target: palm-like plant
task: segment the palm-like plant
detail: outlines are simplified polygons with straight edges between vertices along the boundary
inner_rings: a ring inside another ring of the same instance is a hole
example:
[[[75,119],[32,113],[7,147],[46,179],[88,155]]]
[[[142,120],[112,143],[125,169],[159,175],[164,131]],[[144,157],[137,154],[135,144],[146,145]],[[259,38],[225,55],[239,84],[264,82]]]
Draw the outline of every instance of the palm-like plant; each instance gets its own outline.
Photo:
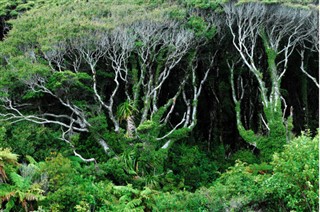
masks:
[[[134,121],[134,114],[138,111],[135,107],[133,102],[131,101],[126,101],[124,102],[118,106],[117,111],[117,115],[120,121],[125,120],[126,120],[127,124],[126,134],[129,138],[133,137],[136,127]]]

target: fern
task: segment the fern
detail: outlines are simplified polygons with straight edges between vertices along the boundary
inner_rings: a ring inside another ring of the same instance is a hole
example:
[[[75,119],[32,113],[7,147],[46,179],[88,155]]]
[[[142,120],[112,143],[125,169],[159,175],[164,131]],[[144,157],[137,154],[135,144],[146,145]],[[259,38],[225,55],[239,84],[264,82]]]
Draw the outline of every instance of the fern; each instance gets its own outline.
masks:
[[[7,148],[3,149],[4,148],[0,148],[0,161],[4,161],[8,163],[15,164],[16,164],[18,159],[18,155],[11,152],[11,150]]]
[[[126,205],[126,209],[133,209],[139,206],[140,206],[140,205],[142,202],[141,198],[137,198],[139,199],[134,199],[127,203]]]
[[[129,193],[138,194],[139,192],[139,190],[132,188],[132,184],[128,184],[127,186],[114,186],[114,192],[115,194],[119,194],[121,195]]]
[[[23,178],[27,178],[31,180],[35,178],[40,171],[40,168],[37,166],[33,164],[27,164],[29,165],[23,164],[20,167],[20,174]]]
[[[15,207],[15,203],[13,199],[10,199],[5,206],[6,207],[4,211],[5,212],[10,212],[10,211],[13,207],[14,205]]]
[[[26,155],[26,157],[27,161],[31,164],[37,165],[38,164],[34,158],[28,155]]]
[[[150,195],[153,194],[154,190],[153,192],[149,187],[144,187],[146,188],[142,191],[141,191],[140,195],[142,195],[140,196],[148,200],[150,199]]]
[[[17,188],[21,189],[25,189],[29,187],[31,184],[30,185],[30,180],[29,180],[26,178],[24,178],[18,174],[14,172],[10,173],[10,178],[11,180]]]
[[[2,201],[6,201],[15,193],[12,193],[12,186],[7,184],[0,184],[0,196],[1,200],[0,203],[4,202]]]
[[[131,194],[126,194],[122,196],[119,198],[120,203],[126,203],[131,201]]]
[[[16,165],[18,164],[17,159],[18,161],[18,155],[11,152],[11,150],[6,148],[5,149],[1,148],[0,149],[0,181],[7,182],[5,181],[9,179],[8,178],[5,169],[8,165]]]

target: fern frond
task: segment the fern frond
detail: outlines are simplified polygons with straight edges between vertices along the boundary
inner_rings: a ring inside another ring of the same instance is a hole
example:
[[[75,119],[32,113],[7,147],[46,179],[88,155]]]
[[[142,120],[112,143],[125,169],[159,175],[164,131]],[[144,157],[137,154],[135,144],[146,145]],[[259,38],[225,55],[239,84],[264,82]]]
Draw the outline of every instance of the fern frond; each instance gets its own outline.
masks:
[[[125,203],[130,201],[131,199],[132,198],[128,195],[124,195],[120,197],[119,200],[120,203]]]
[[[0,179],[2,182],[6,182],[8,179],[8,178],[4,169],[4,167],[3,163],[0,162]]]
[[[138,194],[139,192],[139,190],[133,188],[132,185],[133,184],[129,184],[126,186],[114,186],[114,191],[118,192],[118,194]]]
[[[11,199],[6,203],[4,212],[10,212],[13,207],[14,205],[15,207],[15,203],[13,199]]]
[[[127,203],[126,208],[129,209],[133,209],[139,206],[140,206],[140,205],[142,202],[141,198],[137,198],[139,199],[134,199],[131,201]]]
[[[147,187],[144,187],[146,188],[142,191],[141,191],[140,195],[142,195],[140,196],[148,200],[149,198],[150,200],[150,195],[154,193],[154,191]]]
[[[6,184],[2,184],[0,187],[0,203],[4,202],[5,201],[9,201],[11,197],[13,197],[15,194],[13,186]]]
[[[38,164],[34,158],[28,155],[26,155],[26,157],[27,161],[31,164],[36,165]]]
[[[28,201],[36,201],[43,200],[45,197],[43,195],[32,193],[26,193],[25,195],[25,199]]]
[[[20,189],[25,189],[29,187],[30,185],[30,181],[28,179],[24,178],[18,174],[13,172],[11,174],[10,172],[10,177],[11,181],[15,184],[14,185]]]
[[[11,152],[11,150],[7,148],[3,149],[4,148],[0,148],[0,160],[3,161],[13,164],[17,164],[18,159],[18,155]]]

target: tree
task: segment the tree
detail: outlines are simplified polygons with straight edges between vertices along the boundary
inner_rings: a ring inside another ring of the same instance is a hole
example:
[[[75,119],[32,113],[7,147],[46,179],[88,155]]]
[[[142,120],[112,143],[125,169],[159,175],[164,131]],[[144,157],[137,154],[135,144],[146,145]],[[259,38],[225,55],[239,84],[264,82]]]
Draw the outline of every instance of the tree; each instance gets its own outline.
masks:
[[[98,4],[91,4],[89,8],[86,3],[66,7],[66,12],[73,7],[77,7],[70,16],[61,11],[66,17],[57,16],[43,24],[42,19],[42,14],[35,11],[33,15],[27,16],[15,22],[16,30],[29,29],[26,39],[11,31],[9,38],[3,43],[9,50],[2,53],[6,60],[5,71],[14,75],[4,76],[4,83],[1,89],[2,93],[1,100],[5,109],[1,114],[2,120],[14,123],[22,121],[28,121],[38,124],[54,126],[62,131],[60,139],[69,144],[74,154],[87,162],[95,161],[94,157],[88,158],[82,157],[76,149],[75,144],[83,134],[91,134],[95,124],[91,120],[99,116],[107,117],[109,127],[104,130],[112,130],[116,133],[122,133],[121,119],[125,118],[128,138],[144,145],[153,145],[158,149],[168,149],[174,141],[186,136],[196,125],[198,100],[207,77],[214,61],[214,57],[208,58],[208,67],[202,75],[197,76],[196,70],[198,62],[207,63],[196,58],[202,40],[195,36],[192,30],[188,29],[180,22],[169,17],[168,12],[175,10],[176,6],[171,4],[160,10],[156,9],[147,11],[145,6],[122,4],[110,7],[100,8]],[[107,154],[115,151],[102,134],[95,135],[97,141]],[[177,102],[186,104],[180,107],[184,110],[178,117],[181,121],[173,121],[172,127],[168,127],[175,110]],[[18,88],[23,90],[25,96],[14,96],[15,88],[9,81],[10,76],[16,78],[19,82]],[[53,14],[58,12],[58,7],[51,7],[48,12]],[[47,101],[56,106],[48,107],[39,102]],[[176,76],[177,82],[168,81],[169,77]],[[13,46],[17,51],[11,51],[7,45]],[[74,16],[81,16],[75,23]],[[182,62],[186,62],[188,66],[181,66]],[[57,27],[56,23],[61,23],[62,27]],[[53,30],[49,37],[45,36]],[[167,96],[163,90],[169,91]],[[143,12],[144,18],[140,17]]]
[[[245,92],[241,79],[238,86],[241,94],[238,98],[234,83],[234,71],[235,61],[229,65],[231,73],[232,96],[236,107],[237,126],[240,134],[246,141],[262,150],[262,154],[267,158],[271,156],[272,152],[280,149],[285,142],[281,137],[289,139],[290,129],[290,123],[286,123],[285,117],[287,106],[285,99],[281,96],[281,80],[287,71],[289,59],[299,43],[312,33],[303,26],[310,20],[311,11],[297,8],[290,8],[278,5],[267,5],[260,3],[246,3],[238,5],[231,3],[226,3],[224,7],[227,25],[231,33],[233,45],[239,54],[240,60],[254,77],[257,82],[263,111],[260,115],[261,120],[263,124],[262,131],[267,136],[259,136],[252,131],[244,128],[241,119],[241,101]],[[266,60],[267,67],[261,62],[262,58]],[[276,142],[271,140],[275,138],[280,138]],[[282,104],[283,102],[284,111],[282,111]],[[292,116],[292,110],[288,119]],[[260,48],[262,43],[263,49]]]

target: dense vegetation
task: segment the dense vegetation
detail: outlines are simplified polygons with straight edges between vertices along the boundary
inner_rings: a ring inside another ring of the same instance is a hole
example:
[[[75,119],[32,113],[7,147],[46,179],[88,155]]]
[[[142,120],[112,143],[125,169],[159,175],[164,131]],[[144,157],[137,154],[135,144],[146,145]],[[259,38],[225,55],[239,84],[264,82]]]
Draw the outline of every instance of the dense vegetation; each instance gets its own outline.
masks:
[[[1,209],[5,211],[257,211],[318,211],[318,95],[319,13],[315,1],[229,1],[192,0],[168,1],[120,0],[73,1],[67,0],[0,0],[0,192]]]

